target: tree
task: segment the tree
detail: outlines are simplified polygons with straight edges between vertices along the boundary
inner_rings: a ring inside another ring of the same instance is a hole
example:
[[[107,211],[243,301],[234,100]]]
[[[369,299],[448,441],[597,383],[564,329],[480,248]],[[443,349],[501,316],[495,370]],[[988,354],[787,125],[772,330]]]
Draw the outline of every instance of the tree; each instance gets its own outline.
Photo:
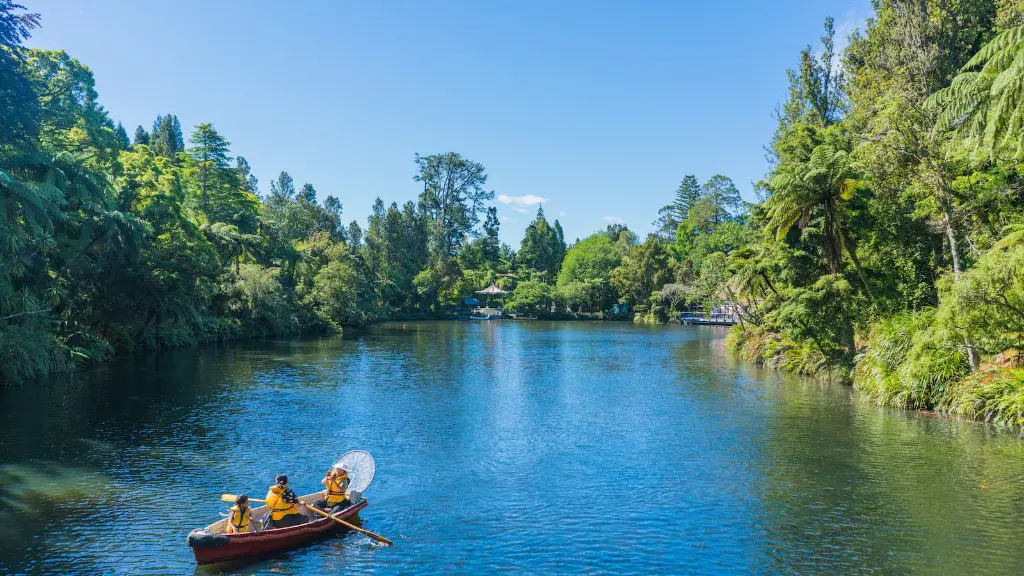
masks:
[[[673,279],[668,262],[668,254],[659,238],[651,234],[644,243],[631,249],[629,253],[622,259],[621,264],[611,272],[611,285],[620,293],[620,301],[635,307],[639,304],[648,302],[652,294]]]
[[[848,135],[843,130],[831,129],[823,133],[812,125],[799,125],[792,130],[792,137],[802,148],[802,154],[779,164],[767,184],[772,193],[766,203],[769,229],[781,240],[794,225],[806,226],[815,214],[820,214],[823,250],[830,274],[841,272],[841,259],[844,248],[855,259],[851,243],[846,231],[847,217],[842,205],[854,194],[859,176],[856,164],[850,156],[850,144]]]
[[[741,198],[738,190],[730,179],[717,173],[701,186],[700,200],[705,200],[713,210],[713,224],[718,224],[727,220],[738,210],[741,204]]]
[[[560,289],[573,289],[575,293],[586,294],[587,302],[592,311],[597,306],[604,307],[610,304],[614,297],[614,292],[610,285],[612,271],[621,263],[621,256],[607,233],[596,233],[578,242],[569,249],[558,275],[557,284]],[[581,285],[582,289],[576,289],[575,284]],[[625,236],[623,231],[619,237]]]
[[[308,183],[305,183],[298,192],[297,199],[314,205],[317,201],[317,196],[316,191],[312,184]]]
[[[550,305],[555,299],[554,291],[550,285],[542,282],[526,280],[517,284],[505,306],[506,310],[516,313],[532,314],[545,313],[550,309]]]
[[[24,58],[21,43],[30,37],[31,31],[39,26],[40,16],[34,13],[19,13],[25,7],[10,0],[0,0],[0,145],[7,144],[24,146],[32,141],[38,133],[40,118],[40,108],[38,98],[22,69]]]
[[[63,51],[31,49],[24,52],[25,57],[23,70],[36,94],[40,112],[39,134],[35,149],[43,149],[50,153],[68,152],[77,158],[85,168],[91,171],[104,173],[113,171],[119,148],[113,123],[98,101],[93,74],[89,68]]]
[[[259,208],[258,198],[246,188],[245,184],[240,179],[241,173],[230,165],[232,159],[228,156],[229,144],[210,123],[204,123],[196,126],[190,138],[188,173],[191,193],[208,222],[224,222],[233,224],[245,233],[255,232],[257,216]]]
[[[518,261],[522,266],[533,269],[546,274],[548,279],[554,279],[564,258],[565,248],[564,239],[560,233],[561,227],[556,228],[548,224],[543,212],[543,208],[539,206],[536,218],[527,227],[518,254]]]
[[[487,214],[483,226],[484,234],[481,239],[483,243],[482,248],[483,258],[485,262],[495,264],[498,262],[500,254],[500,241],[499,237],[500,225],[496,207],[488,207]]]
[[[351,247],[356,250],[360,249],[362,246],[363,232],[359,224],[355,219],[349,223],[347,230],[348,242]]]
[[[318,225],[318,229],[327,232],[335,239],[344,240],[346,235],[346,231],[342,223],[342,204],[338,198],[332,195],[328,195],[324,200],[321,211]]]
[[[178,118],[172,114],[165,115],[167,116],[158,115],[154,122],[150,137],[150,145],[154,152],[169,158],[175,158],[177,154],[185,149],[183,134]]]
[[[374,204],[364,239],[364,254],[373,289],[381,308],[395,310],[413,307],[419,294],[417,287],[434,286],[439,282],[438,277],[432,270],[420,285],[414,285],[414,278],[428,267],[428,222],[410,201],[401,207],[394,203],[388,208],[379,197]],[[437,289],[424,289],[430,299]]]
[[[259,197],[258,180],[256,176],[252,174],[250,165],[244,157],[238,156],[236,159],[235,169],[237,173],[237,181],[240,182],[244,190],[255,197]]]
[[[1001,32],[990,41],[967,62],[948,87],[939,90],[930,97],[926,104],[941,110],[936,121],[935,128],[938,132],[956,131],[994,158],[1002,152],[1016,159],[1024,155],[1024,37],[1024,26],[1015,26]]]
[[[694,175],[686,175],[681,182],[675,193],[673,201],[659,210],[659,217],[654,223],[657,234],[670,241],[674,241],[677,228],[682,221],[686,219],[692,206],[701,198],[701,186]]]
[[[432,254],[435,261],[452,258],[467,236],[473,232],[479,220],[479,214],[485,209],[484,202],[494,198],[494,192],[484,190],[487,176],[483,165],[467,160],[456,152],[429,156],[415,155],[418,173],[413,179],[424,184],[419,199],[420,212],[429,218]]]
[[[844,76],[841,68],[835,69],[836,60],[834,39],[835,33],[833,17],[826,17],[825,22],[825,35],[821,37],[822,49],[820,57],[815,57],[810,46],[802,50],[800,58],[800,78],[803,84],[802,93],[807,100],[811,110],[821,125],[828,126],[839,120],[845,108],[845,94],[843,90]]]
[[[276,180],[271,182],[271,188],[269,202],[274,203],[281,203],[292,199],[295,194],[294,182],[291,176],[287,172],[282,171]]]
[[[121,122],[118,122],[115,132],[116,137],[121,149],[124,150],[130,148],[131,142],[126,131]]]
[[[147,145],[149,144],[150,136],[140,124],[136,129],[133,139],[133,144],[136,145],[140,144]]]

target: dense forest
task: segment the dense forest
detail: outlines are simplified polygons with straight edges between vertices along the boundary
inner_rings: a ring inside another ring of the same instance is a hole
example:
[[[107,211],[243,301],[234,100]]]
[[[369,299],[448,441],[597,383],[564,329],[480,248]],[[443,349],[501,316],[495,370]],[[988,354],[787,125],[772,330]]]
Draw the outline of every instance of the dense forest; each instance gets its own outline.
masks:
[[[517,249],[499,242],[499,221],[484,166],[453,152],[414,157],[409,171],[417,199],[400,205],[377,200],[365,225],[342,222],[342,203],[332,195],[319,200],[313,184],[297,185],[286,171],[262,190],[243,156],[232,157],[229,143],[210,122],[194,126],[187,138],[175,114],[158,114],[151,126],[128,131],[101,107],[90,70],[65,52],[28,49],[21,44],[42,20],[10,0],[0,1],[0,378],[9,384],[135,351],[230,339],[340,330],[390,319],[447,317],[474,292],[494,282],[509,291],[505,310],[543,317],[631,318],[640,322],[671,322],[685,306],[735,305],[742,322],[731,331],[728,345],[750,360],[790,371],[852,383],[879,404],[944,411],[1016,426],[1024,425],[1024,3],[1019,0],[877,0],[865,29],[839,40],[829,17],[821,39],[794,56],[787,98],[776,109],[777,129],[765,148],[770,170],[756,187],[758,203],[745,203],[729,177],[685,175],[644,241],[623,225],[613,225],[570,243],[540,208]]]

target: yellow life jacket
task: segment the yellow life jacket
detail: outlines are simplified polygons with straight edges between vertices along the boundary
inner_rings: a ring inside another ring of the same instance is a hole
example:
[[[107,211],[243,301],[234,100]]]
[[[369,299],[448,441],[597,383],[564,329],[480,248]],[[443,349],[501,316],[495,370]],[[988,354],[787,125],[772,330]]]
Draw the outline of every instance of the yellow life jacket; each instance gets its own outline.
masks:
[[[228,530],[229,533],[240,533],[247,532],[248,530],[251,518],[251,508],[247,505],[244,512],[240,511],[237,505],[231,507],[228,521],[229,525]]]
[[[350,483],[350,478],[346,475],[340,482],[337,475],[332,472],[325,477],[324,482],[326,486],[325,497],[326,504],[333,505],[343,502],[346,498],[346,491]]]
[[[270,487],[265,499],[267,505],[271,511],[271,519],[277,521],[283,519],[286,515],[297,514],[301,514],[296,503],[289,503],[284,501],[283,495],[288,486],[281,487],[276,484]]]

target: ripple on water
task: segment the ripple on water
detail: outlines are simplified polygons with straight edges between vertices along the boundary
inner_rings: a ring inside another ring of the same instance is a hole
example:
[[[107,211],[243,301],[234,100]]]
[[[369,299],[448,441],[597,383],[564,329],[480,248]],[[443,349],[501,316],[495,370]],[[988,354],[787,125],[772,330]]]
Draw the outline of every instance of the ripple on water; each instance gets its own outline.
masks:
[[[70,379],[0,393],[0,572],[150,574],[500,573],[925,573],[1024,574],[1024,452],[1018,439],[980,425],[878,409],[858,401],[849,389],[792,378],[742,365],[724,353],[721,330],[600,323],[491,323],[409,323],[407,331],[384,325],[361,339],[330,339],[246,344],[218,350],[185,350],[110,365]],[[355,532],[255,563],[196,570],[183,536],[226,510],[218,494],[238,491],[260,496],[278,472],[289,473],[298,492],[314,491],[327,463],[354,446],[371,449],[379,465],[362,525],[396,541],[386,549]]]

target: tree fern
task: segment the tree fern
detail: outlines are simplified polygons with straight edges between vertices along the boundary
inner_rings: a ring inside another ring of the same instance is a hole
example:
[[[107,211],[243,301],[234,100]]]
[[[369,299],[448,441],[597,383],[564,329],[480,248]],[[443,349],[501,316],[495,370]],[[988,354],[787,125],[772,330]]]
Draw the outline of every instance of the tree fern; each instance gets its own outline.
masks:
[[[1018,158],[1024,153],[1024,25],[1004,30],[978,51],[964,66],[948,87],[938,91],[926,101],[926,105],[938,111],[934,129],[938,133],[950,132],[992,157],[1006,153]]]

